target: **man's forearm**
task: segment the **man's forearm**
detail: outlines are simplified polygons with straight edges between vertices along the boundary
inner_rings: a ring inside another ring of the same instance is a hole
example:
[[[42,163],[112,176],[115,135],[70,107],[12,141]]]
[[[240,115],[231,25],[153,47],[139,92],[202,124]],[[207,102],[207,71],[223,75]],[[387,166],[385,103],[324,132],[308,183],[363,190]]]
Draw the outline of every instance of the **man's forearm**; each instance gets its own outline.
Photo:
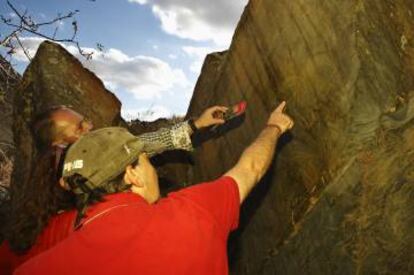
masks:
[[[267,122],[267,126],[262,131],[253,143],[244,151],[237,164],[224,175],[233,177],[237,184],[239,189],[240,199],[240,204],[244,200],[254,186],[263,176],[271,163],[275,153],[275,149],[279,136],[293,127],[294,122],[284,111],[287,103],[284,100],[271,114]]]
[[[242,154],[237,164],[229,171],[225,175],[229,176],[235,179],[239,188],[240,202],[242,202],[252,189],[261,179],[271,164],[275,151],[276,144],[281,132],[279,128],[270,126],[267,126],[259,135],[250,146],[248,146]]]
[[[246,162],[246,166],[252,167],[252,172],[257,179],[254,184],[258,182],[263,176],[269,167],[272,161],[273,157],[275,153],[275,149],[278,139],[280,132],[279,128],[275,127],[265,127],[259,135],[250,146],[247,147],[243,153],[239,161],[240,163]]]

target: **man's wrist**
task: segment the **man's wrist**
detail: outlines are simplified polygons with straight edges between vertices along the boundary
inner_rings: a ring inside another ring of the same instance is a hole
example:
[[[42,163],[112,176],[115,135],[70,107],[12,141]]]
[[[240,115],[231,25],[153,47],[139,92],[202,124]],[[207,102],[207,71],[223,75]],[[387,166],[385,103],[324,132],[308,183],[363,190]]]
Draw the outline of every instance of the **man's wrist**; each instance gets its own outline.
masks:
[[[194,124],[197,130],[200,130],[202,128],[204,127],[200,124],[200,120],[198,119],[194,119]]]
[[[278,135],[281,135],[283,133],[282,129],[279,125],[275,124],[268,123],[266,126],[266,128],[270,128],[275,129],[278,133]]]
[[[188,123],[193,133],[197,131],[199,129],[196,124],[194,120],[194,118],[193,120],[192,118],[188,120]]]

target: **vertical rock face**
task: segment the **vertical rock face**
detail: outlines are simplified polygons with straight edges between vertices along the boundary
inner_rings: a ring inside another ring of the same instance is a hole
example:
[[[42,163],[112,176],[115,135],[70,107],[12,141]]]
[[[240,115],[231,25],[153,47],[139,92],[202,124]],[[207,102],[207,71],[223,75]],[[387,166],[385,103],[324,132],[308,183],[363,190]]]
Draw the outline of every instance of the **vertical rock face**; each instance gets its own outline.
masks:
[[[198,111],[215,104],[231,105],[241,100],[248,101],[248,108],[244,119],[223,135],[218,135],[201,146],[194,156],[195,167],[189,173],[189,182],[209,180],[220,175],[233,166],[243,150],[258,134],[278,102],[288,100],[288,113],[296,120],[295,129],[282,139],[272,167],[242,209],[240,228],[234,236],[230,247],[231,265],[233,274],[414,274],[414,172],[414,1],[378,1],[262,0],[249,2],[238,26],[229,51],[214,63],[207,59],[187,116],[197,115]]]
[[[46,41],[41,44],[33,60],[25,71],[22,86],[20,90],[21,95],[28,100],[32,98],[33,107],[33,111],[37,112],[42,111],[52,106],[61,105],[69,105],[94,121],[94,125],[99,128],[103,126],[118,124],[120,120],[120,102],[113,93],[107,90],[100,79],[93,73],[83,67],[79,61],[58,44]]]
[[[21,78],[19,74],[15,71],[7,60],[0,56],[0,67],[1,65],[0,74],[0,121],[1,125],[0,130],[0,148],[4,151],[8,151],[14,147],[13,142],[13,133],[12,129],[13,121],[13,101],[15,90],[20,82]]]
[[[80,62],[64,49],[60,45],[46,41],[41,44],[36,55],[26,70],[19,88],[16,92],[15,103],[14,130],[14,139],[18,152],[16,160],[16,167],[18,172],[14,173],[14,180],[17,184],[22,181],[26,177],[32,163],[32,159],[35,154],[35,150],[30,131],[29,126],[34,116],[44,111],[53,106],[62,105],[68,105],[92,120],[96,128],[121,124],[122,120],[120,116],[120,110],[121,104],[114,94],[106,90],[101,80],[96,77],[93,73],[83,67]]]
[[[21,78],[19,74],[15,72],[10,63],[1,56],[0,57],[0,133],[0,201],[8,197],[7,187],[9,187],[12,168],[12,162],[14,154],[13,127],[13,100],[15,92]]]
[[[188,111],[188,115],[202,111],[205,107],[207,102],[214,102],[215,100],[213,91],[214,91],[216,84],[221,73],[222,65],[227,56],[227,51],[212,53],[207,55],[202,68],[202,72],[197,82],[190,104]]]

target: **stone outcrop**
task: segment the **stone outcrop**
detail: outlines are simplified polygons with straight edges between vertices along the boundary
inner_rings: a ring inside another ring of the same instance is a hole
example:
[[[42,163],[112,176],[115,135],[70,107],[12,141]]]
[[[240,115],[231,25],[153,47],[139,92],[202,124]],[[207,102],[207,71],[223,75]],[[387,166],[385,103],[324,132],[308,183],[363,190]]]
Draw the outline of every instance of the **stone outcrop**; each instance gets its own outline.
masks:
[[[93,73],[87,69],[74,57],[61,46],[51,42],[45,41],[40,45],[36,55],[24,73],[22,84],[19,92],[22,98],[31,102],[34,113],[40,112],[52,106],[61,105],[69,105],[83,114],[93,120],[95,126],[98,128],[111,125],[116,125],[120,123],[120,110],[121,104],[114,94],[105,88],[102,81]]]
[[[294,129],[280,141],[274,163],[265,177],[242,208],[239,230],[234,234],[229,248],[232,274],[414,274],[414,213],[414,47],[414,1],[393,1],[289,1],[261,0],[249,2],[239,23],[230,48],[225,55],[209,55],[204,66],[187,117],[197,115],[200,110],[215,104],[231,105],[241,100],[249,102],[245,118],[232,124],[230,130],[223,127],[194,153],[194,167],[187,173],[189,182],[199,182],[217,177],[234,165],[243,150],[259,133],[271,112],[280,101],[287,100],[289,113],[296,121]]]
[[[11,174],[14,154],[13,127],[13,100],[16,89],[21,79],[20,75],[14,70],[9,62],[5,58],[0,55],[0,202],[8,197],[8,192],[6,191],[10,183]]]
[[[248,103],[247,113],[214,131],[207,131],[194,137],[197,148],[190,159],[179,159],[165,170],[166,178],[183,185],[211,180],[221,175],[235,164],[245,147],[249,145],[264,126],[270,113],[280,101],[287,100],[289,113],[296,122],[294,129],[280,140],[275,159],[268,173],[245,202],[241,212],[239,229],[231,237],[229,249],[232,274],[414,274],[414,268],[414,198],[414,1],[381,1],[259,0],[250,2],[243,14],[228,51],[209,55],[206,59],[186,117],[198,116],[203,109],[216,104],[231,105],[245,99]],[[113,94],[106,90],[101,81],[60,46],[45,41],[26,71],[16,97],[14,131],[18,157],[19,173],[15,173],[15,181],[23,180],[34,153],[27,125],[34,115],[52,105],[68,104],[91,118],[96,127],[124,124],[119,114],[120,104]],[[138,124],[130,128],[137,134],[152,130],[154,125]]]
[[[24,73],[20,87],[16,91],[14,125],[14,138],[17,150],[16,166],[19,172],[14,174],[14,180],[17,184],[26,178],[36,152],[31,136],[29,126],[34,116],[54,106],[61,105],[70,106],[93,121],[95,128],[117,125],[125,125],[120,115],[121,104],[114,94],[106,89],[101,81],[95,74],[84,68],[79,61],[58,44],[46,41],[41,44],[35,56]]]
[[[222,65],[227,56],[227,51],[212,53],[206,56],[200,75],[197,81],[188,111],[187,117],[190,115],[199,115],[199,112],[203,110],[206,106],[206,102],[210,102],[215,100],[213,91],[214,91],[219,78],[221,73]]]
[[[0,121],[1,125],[0,130],[0,148],[2,151],[7,152],[14,147],[13,136],[13,100],[15,92],[22,77],[13,69],[11,65],[4,57],[0,56]]]

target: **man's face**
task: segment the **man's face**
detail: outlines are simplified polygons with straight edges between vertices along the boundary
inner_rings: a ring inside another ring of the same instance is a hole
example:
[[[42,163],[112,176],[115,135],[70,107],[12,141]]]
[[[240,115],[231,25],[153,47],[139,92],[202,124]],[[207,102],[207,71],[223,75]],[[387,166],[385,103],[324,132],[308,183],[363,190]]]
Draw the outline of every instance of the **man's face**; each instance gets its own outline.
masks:
[[[145,153],[139,154],[138,164],[133,168],[136,176],[138,174],[138,181],[143,181],[142,183],[145,187],[142,189],[146,190],[142,193],[139,194],[145,198],[147,202],[151,204],[157,201],[160,197],[160,192],[159,187],[158,176],[156,170]],[[134,187],[132,187],[132,191],[134,192]]]
[[[93,128],[93,124],[85,119],[82,115],[69,108],[65,107],[54,112],[51,118],[54,122],[56,126],[57,131],[56,140],[53,142],[56,144],[71,144],[77,141],[80,137],[82,135],[89,132]]]

